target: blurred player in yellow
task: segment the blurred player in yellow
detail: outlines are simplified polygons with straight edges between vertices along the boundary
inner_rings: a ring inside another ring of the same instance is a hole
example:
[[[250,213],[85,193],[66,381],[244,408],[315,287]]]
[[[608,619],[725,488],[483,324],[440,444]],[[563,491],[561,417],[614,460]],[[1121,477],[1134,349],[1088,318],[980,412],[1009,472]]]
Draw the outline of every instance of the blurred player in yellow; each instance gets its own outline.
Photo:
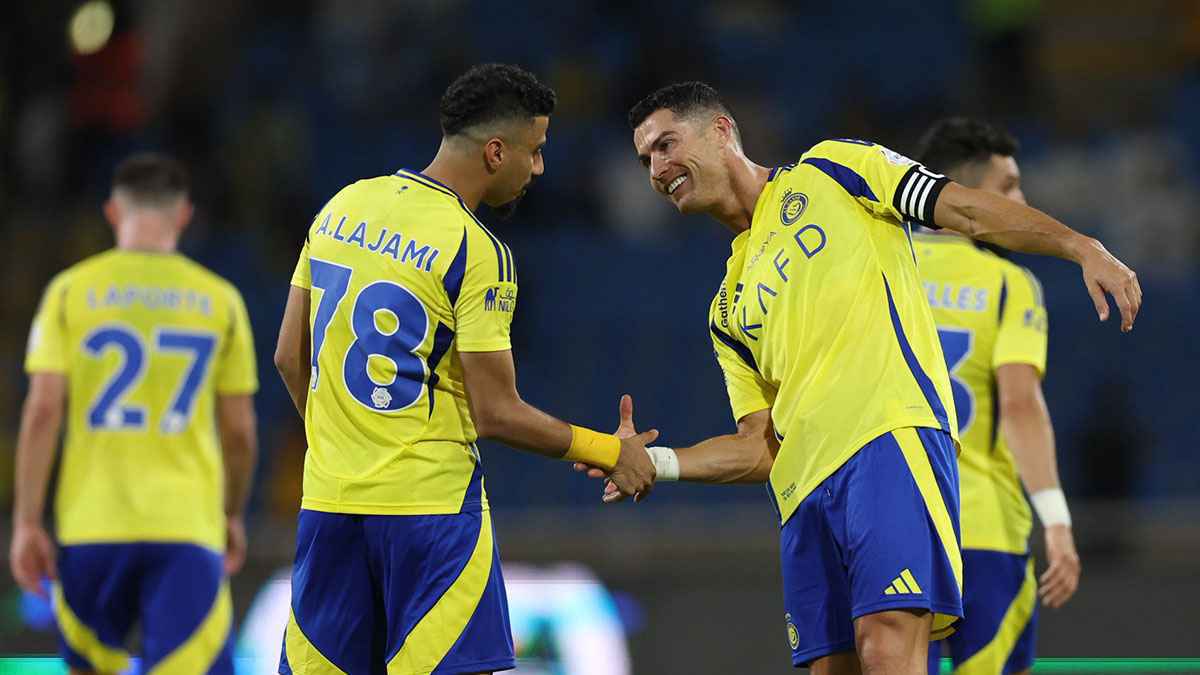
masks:
[[[925,673],[928,641],[946,636],[962,612],[955,412],[946,365],[917,267],[907,222],[940,226],[1007,247],[1058,255],[1078,262],[1102,320],[1109,314],[1105,291],[1113,294],[1122,313],[1122,329],[1130,330],[1142,295],[1133,273],[1095,241],[1022,204],[963,186],[877,144],[851,140],[824,141],[806,151],[796,163],[772,169],[752,163],[743,153],[739,127],[715,91],[701,82],[665,86],[636,105],[629,114],[635,148],[653,188],[684,213],[710,214],[735,234],[724,277],[710,308],[709,327],[739,433],[709,439],[689,448],[650,448],[660,478],[715,482],[767,482],[779,514],[787,632],[795,666],[810,665],[815,673]]]
[[[1053,430],[1040,385],[1046,363],[1047,317],[1039,284],[1031,272],[974,245],[971,239],[945,232],[917,234],[914,241],[920,272],[937,325],[950,376],[963,451],[960,457],[961,524],[965,580],[963,597],[965,618],[946,644],[958,673],[986,674],[1028,672],[1034,661],[1038,593],[1048,607],[1059,607],[1071,597],[1079,582],[1080,564],[1073,539],[1069,510],[1058,480]],[[923,138],[918,158],[923,164],[959,183],[1025,203],[1015,154],[1018,146],[1011,134],[974,119],[950,118],[935,124]],[[1020,486],[1023,479],[1044,527],[1049,566],[1038,585],[1028,544],[1032,526],[1031,511]],[[931,649],[930,673],[938,673],[937,650]]]
[[[105,214],[115,230],[116,248],[73,265],[50,281],[32,326],[25,366],[30,378],[17,447],[12,571],[21,587],[39,594],[43,578],[58,579],[52,588],[63,656],[73,673],[118,673],[130,665],[125,645],[134,624],[139,624],[143,673],[232,673],[231,643],[232,611],[226,575],[237,571],[245,557],[243,514],[257,450],[253,400],[257,379],[251,330],[241,295],[231,284],[176,251],[177,240],[193,215],[186,173],[177,162],[156,154],[132,156],[118,166]],[[65,417],[66,432],[55,503],[57,551],[41,521],[59,432]]]
[[[342,189],[322,208],[310,228],[293,277],[275,360],[305,423],[308,443],[292,585],[292,610],[280,665],[280,673],[388,673],[393,675],[483,673],[515,667],[507,605],[476,439],[485,436],[550,457],[604,464],[626,495],[648,490],[654,468],[643,446],[655,431],[622,439],[564,423],[524,402],[517,392],[510,336],[519,276],[512,251],[474,215],[479,202],[509,210],[543,168],[542,150],[556,95],[529,73],[512,65],[492,64],[474,67],[450,85],[440,103],[443,138],[436,156],[425,169],[358,181]]]

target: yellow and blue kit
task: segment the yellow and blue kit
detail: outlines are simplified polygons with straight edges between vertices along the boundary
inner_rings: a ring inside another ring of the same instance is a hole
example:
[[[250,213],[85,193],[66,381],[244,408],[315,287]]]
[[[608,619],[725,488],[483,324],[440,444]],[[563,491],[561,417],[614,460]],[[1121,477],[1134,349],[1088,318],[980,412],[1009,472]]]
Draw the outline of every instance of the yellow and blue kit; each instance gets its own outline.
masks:
[[[947,644],[958,673],[1018,672],[1033,666],[1037,617],[1036,579],[1028,546],[1032,520],[1012,454],[999,430],[995,369],[1006,364],[1027,364],[1044,374],[1047,346],[1047,316],[1039,283],[1029,271],[982,249],[963,237],[918,233],[914,239],[921,275],[939,332],[950,375],[963,449],[960,459],[963,559],[968,570],[964,594],[965,618]]]
[[[853,649],[853,618],[894,608],[923,608],[935,613],[934,639],[945,635],[961,612],[961,559],[959,549],[955,411],[945,362],[917,268],[907,220],[929,224],[945,178],[881,146],[862,141],[834,140],[814,145],[797,163],[774,169],[757,202],[749,229],[735,237],[724,279],[711,305],[709,326],[718,360],[724,374],[735,420],[768,408],[780,448],[770,475],[770,489],[782,523],[785,604],[794,663],[802,664],[826,654]],[[824,570],[823,583],[813,583],[813,570]]]
[[[225,545],[224,472],[214,413],[216,396],[252,394],[258,388],[252,335],[242,297],[232,285],[182,255],[117,249],[84,260],[56,276],[48,286],[32,326],[25,366],[29,373],[59,373],[68,379],[67,426],[55,505],[57,538],[61,545],[56,610],[65,658],[73,667],[114,672],[129,660],[122,647],[134,622],[141,621],[144,665],[195,672],[232,672],[228,641],[233,616],[221,560]],[[189,584],[176,583],[180,574],[190,578]]]
[[[293,610],[280,667],[283,673],[387,672],[392,673],[473,672],[510,669],[515,664],[502,578],[459,353],[508,350],[518,282],[511,250],[492,234],[452,189],[420,173],[403,170],[394,175],[358,181],[337,193],[313,220],[291,284],[312,291],[310,316],[312,373],[305,414],[307,447],[293,584]]]

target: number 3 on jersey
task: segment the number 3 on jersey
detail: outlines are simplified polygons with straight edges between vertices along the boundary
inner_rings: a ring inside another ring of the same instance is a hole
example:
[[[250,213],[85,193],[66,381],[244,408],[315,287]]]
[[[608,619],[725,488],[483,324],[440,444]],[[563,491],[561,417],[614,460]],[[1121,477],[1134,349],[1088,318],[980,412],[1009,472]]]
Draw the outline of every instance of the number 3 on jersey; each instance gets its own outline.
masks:
[[[946,328],[938,328],[939,337],[946,360],[950,375],[952,392],[959,423],[958,433],[964,433],[973,420],[974,410],[974,398],[969,386],[956,376],[956,371],[970,353],[973,341],[973,334],[970,330]]]
[[[347,391],[363,406],[379,412],[393,412],[409,407],[421,397],[425,387],[426,363],[415,351],[425,340],[429,323],[427,310],[411,291],[397,283],[380,280],[367,285],[358,293],[351,311],[351,325],[354,337],[343,358],[343,380]],[[319,359],[331,320],[347,292],[353,272],[351,268],[310,257],[312,287],[322,292],[312,326],[312,391],[318,390],[321,378]],[[391,363],[395,371],[390,381],[377,381],[371,374],[372,357],[381,358]]]

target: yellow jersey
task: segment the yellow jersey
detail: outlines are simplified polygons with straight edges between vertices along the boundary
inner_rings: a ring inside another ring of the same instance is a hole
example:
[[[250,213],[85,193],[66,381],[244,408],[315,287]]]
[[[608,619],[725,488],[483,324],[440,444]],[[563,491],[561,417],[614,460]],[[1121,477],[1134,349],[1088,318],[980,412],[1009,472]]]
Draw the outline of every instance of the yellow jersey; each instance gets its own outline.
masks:
[[[1001,365],[1013,363],[1029,364],[1044,374],[1047,345],[1047,317],[1038,280],[1027,270],[977,247],[965,237],[920,233],[914,238],[921,274],[938,329],[947,362],[963,447],[959,461],[962,547],[1025,554],[1033,523],[1012,454],[998,428],[995,371]]]
[[[114,249],[82,261],[54,277],[45,292],[31,330],[25,366],[28,373],[60,373],[68,379],[66,432],[55,506],[58,538],[61,544],[144,541],[192,542],[220,551],[225,547],[224,470],[214,411],[217,395],[252,394],[258,386],[251,329],[242,297],[232,285],[183,255]]]
[[[359,181],[342,189],[323,208],[311,226],[291,283],[312,292],[310,319],[312,372],[305,414],[308,449],[305,461],[302,508],[319,511],[368,514],[444,514],[485,510],[487,505],[474,426],[470,415],[459,353],[510,350],[510,328],[518,290],[512,252],[477,219],[453,190],[419,173],[402,170],[398,174]]]
[[[861,141],[824,141],[806,152],[797,163],[773,170],[755,206],[750,228],[734,238],[726,274],[710,307],[709,326],[717,359],[724,373],[734,419],[768,407],[780,447],[769,479],[781,520],[785,522],[804,498],[871,439],[901,427],[938,427],[956,437],[957,426],[945,362],[918,274],[907,219],[930,223],[935,202],[947,179],[881,146]]]

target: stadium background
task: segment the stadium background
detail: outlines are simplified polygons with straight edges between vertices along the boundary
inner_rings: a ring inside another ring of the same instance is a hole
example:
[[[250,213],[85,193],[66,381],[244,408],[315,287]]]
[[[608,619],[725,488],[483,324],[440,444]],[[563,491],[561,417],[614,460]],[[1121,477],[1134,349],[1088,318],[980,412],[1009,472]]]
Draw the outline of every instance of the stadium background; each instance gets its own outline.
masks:
[[[459,0],[265,2],[149,0],[89,3],[13,3],[0,26],[0,321],[0,502],[10,511],[13,444],[26,381],[21,366],[28,326],[41,290],[54,272],[112,244],[100,210],[115,162],[135,149],[161,149],[179,156],[192,170],[198,217],[184,238],[183,251],[235,282],[245,295],[256,334],[262,389],[257,399],[262,452],[252,504],[250,562],[234,584],[239,615],[270,575],[290,562],[304,448],[302,427],[270,362],[289,277],[310,217],[333,191],[354,179],[424,166],[438,145],[436,103],[448,81],[477,61],[510,61],[532,69],[560,95],[545,154],[547,170],[509,223],[482,215],[514,249],[523,286],[513,334],[520,389],[527,400],[565,418],[605,429],[615,424],[618,395],[631,392],[639,425],[659,427],[666,443],[686,443],[733,428],[703,321],[728,250],[728,236],[715,222],[679,216],[647,188],[624,119],[628,106],[657,85],[684,79],[707,79],[726,96],[742,128],[749,156],[765,164],[784,164],[824,137],[861,137],[910,153],[921,129],[945,114],[976,114],[1007,124],[1024,144],[1019,157],[1030,202],[1103,241],[1140,274],[1147,302],[1132,335],[1097,322],[1074,267],[1060,261],[1020,258],[1043,280],[1051,325],[1047,397],[1055,422],[1063,484],[1072,502],[1084,570],[1080,592],[1066,609],[1042,612],[1040,651],[1045,656],[1197,656],[1200,631],[1200,484],[1198,411],[1200,236],[1200,3],[1184,0],[1039,0],[821,1],[503,3]],[[586,564],[617,595],[637,673],[767,673],[788,671],[773,515],[762,488],[662,485],[647,504],[601,508],[598,487],[560,465],[485,443],[487,481],[505,559],[541,564],[572,559]],[[54,639],[23,624],[19,593],[6,571],[0,578],[0,654],[51,652]],[[0,530],[7,555],[8,516]]]

